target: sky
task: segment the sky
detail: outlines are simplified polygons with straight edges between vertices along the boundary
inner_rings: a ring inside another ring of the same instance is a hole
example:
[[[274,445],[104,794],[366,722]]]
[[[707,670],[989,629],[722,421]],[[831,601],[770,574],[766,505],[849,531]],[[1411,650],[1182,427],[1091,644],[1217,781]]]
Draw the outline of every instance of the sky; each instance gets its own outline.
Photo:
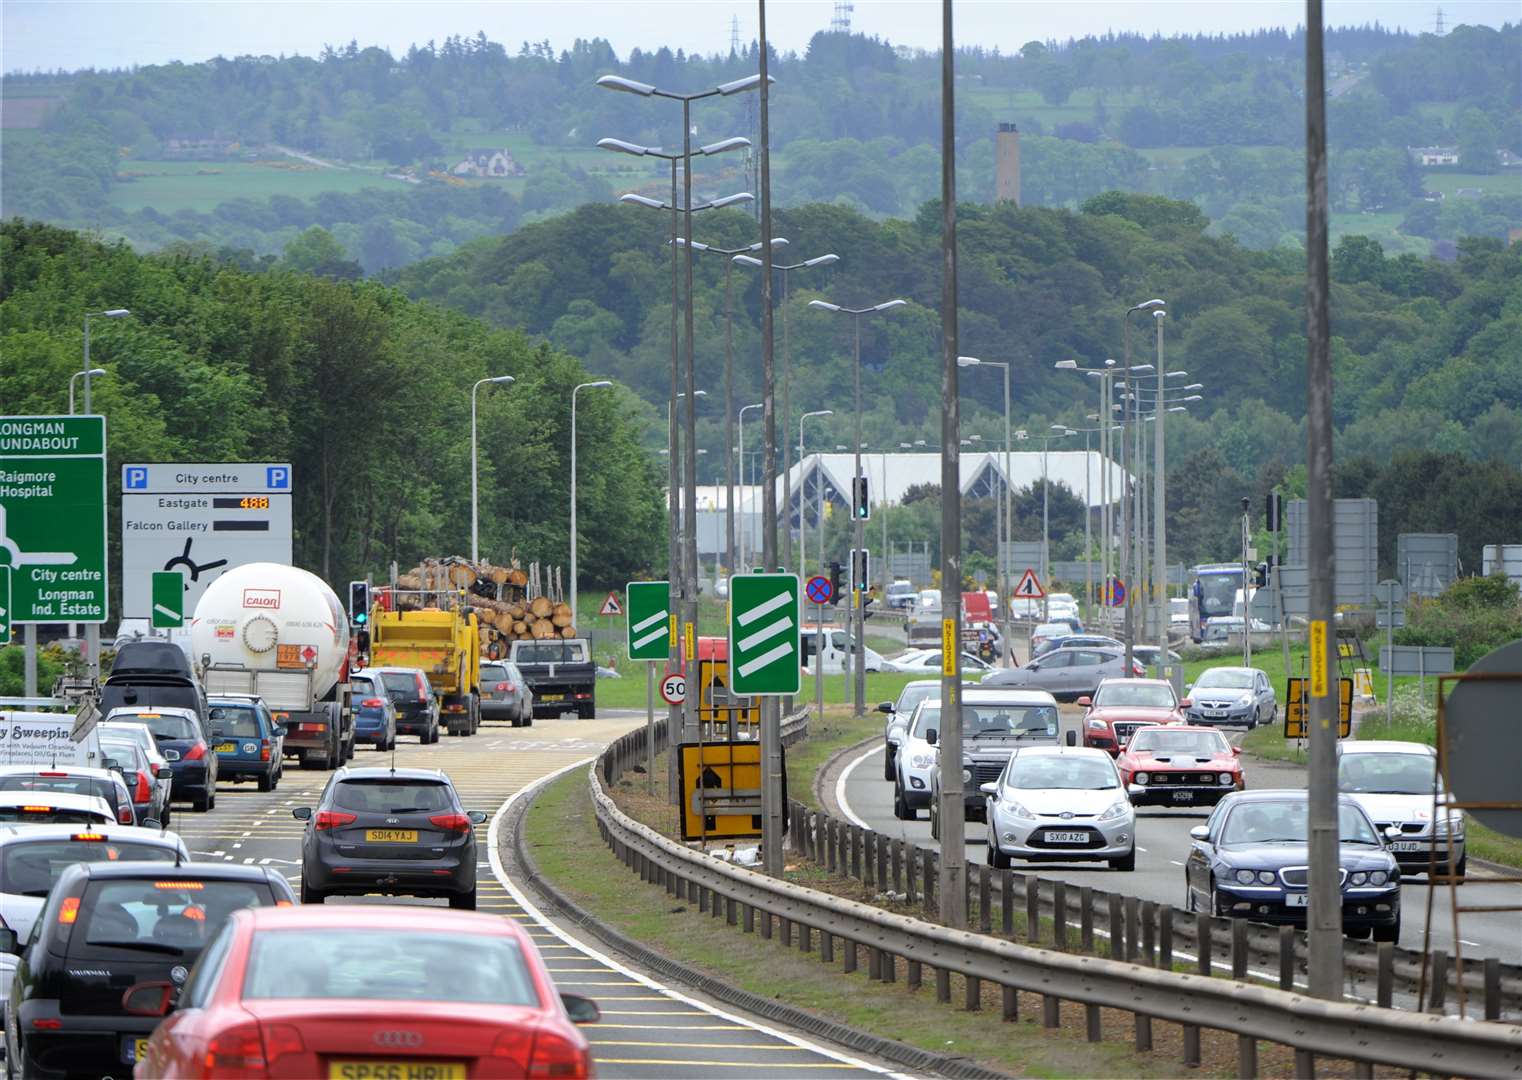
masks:
[[[15,71],[120,67],[241,55],[317,54],[325,44],[380,45],[399,55],[411,44],[480,32],[514,50],[525,40],[548,41],[559,50],[580,37],[606,37],[620,55],[667,46],[705,52],[728,51],[733,17],[743,42],[755,39],[757,3],[731,0],[251,0],[4,0],[0,7],[0,70]],[[1029,40],[1065,39],[1114,30],[1147,33],[1235,32],[1270,26],[1293,27],[1303,21],[1305,4],[1294,0],[1066,0],[959,0],[955,8],[957,43],[1013,51]],[[1334,26],[1374,22],[1415,31],[1431,31],[1439,5],[1448,27],[1468,22],[1496,26],[1521,19],[1515,0],[1324,0],[1326,22]],[[934,0],[855,0],[850,28],[903,45],[937,49],[940,37],[940,4]],[[814,32],[828,28],[835,6],[832,0],[770,0],[767,27],[775,49],[802,50]]]

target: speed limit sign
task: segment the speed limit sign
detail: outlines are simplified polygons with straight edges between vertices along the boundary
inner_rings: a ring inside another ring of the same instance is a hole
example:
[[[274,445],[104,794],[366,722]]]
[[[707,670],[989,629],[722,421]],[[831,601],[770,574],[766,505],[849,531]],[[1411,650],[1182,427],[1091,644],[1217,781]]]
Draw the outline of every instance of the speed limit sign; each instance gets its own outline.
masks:
[[[679,672],[665,677],[660,686],[660,691],[663,698],[668,704],[674,705],[681,704],[685,701],[686,693],[686,683],[685,676]]]

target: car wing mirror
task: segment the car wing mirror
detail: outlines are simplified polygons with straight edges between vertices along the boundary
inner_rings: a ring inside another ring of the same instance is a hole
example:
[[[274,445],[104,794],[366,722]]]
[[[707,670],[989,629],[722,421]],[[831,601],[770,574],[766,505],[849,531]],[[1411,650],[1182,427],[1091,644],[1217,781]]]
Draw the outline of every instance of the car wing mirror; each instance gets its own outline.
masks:
[[[984,794],[991,797],[996,796],[998,791],[998,786],[997,782],[990,782],[981,784],[979,790]]]
[[[599,1022],[601,1017],[600,1009],[594,1001],[584,996],[565,992],[560,994],[563,1005],[569,1018],[576,1024],[587,1024]]]
[[[471,811],[466,814],[472,823],[477,825],[485,823],[488,819],[488,815],[484,812],[480,811]]]
[[[876,710],[882,713],[889,714],[893,713],[895,711],[893,702],[882,702],[877,705]]]
[[[1399,826],[1392,825],[1383,830],[1383,834],[1386,840],[1391,841],[1399,839],[1402,835],[1402,831]]]
[[[153,773],[156,779],[168,779],[172,778],[173,772],[171,767],[167,765],[161,765],[154,768]]]
[[[310,820],[312,817],[312,807],[297,807],[292,809],[291,814],[294,819],[304,821]]]
[[[1241,746],[1232,746],[1232,752],[1234,757],[1240,757],[1243,752]]]
[[[14,955],[19,954],[20,950],[19,940],[15,929],[8,928],[0,928],[0,954],[7,954]]]
[[[1092,707],[1092,697],[1085,695],[1085,696],[1081,696],[1077,699],[1076,704],[1082,707]]]
[[[938,743],[938,729],[930,729],[926,731],[925,740],[929,745],[934,746]]]
[[[133,1015],[162,1017],[172,1010],[176,995],[176,986],[168,981],[148,981],[136,984],[128,988],[122,995],[122,1006],[124,1011]]]
[[[1075,747],[1078,745],[1078,731],[1070,729],[1065,733],[1065,742],[1068,747]]]
[[[1209,834],[1209,828],[1205,825],[1198,825],[1193,827],[1189,830],[1189,834],[1192,839],[1200,841],[1204,841],[1208,840]]]

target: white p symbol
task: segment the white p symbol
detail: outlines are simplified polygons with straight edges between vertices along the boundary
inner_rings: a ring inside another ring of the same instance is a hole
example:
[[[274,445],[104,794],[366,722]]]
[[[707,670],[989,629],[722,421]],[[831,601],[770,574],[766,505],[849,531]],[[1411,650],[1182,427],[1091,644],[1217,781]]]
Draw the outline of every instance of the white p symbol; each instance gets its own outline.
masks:
[[[147,483],[147,469],[140,466],[126,468],[125,486],[130,489],[145,488]]]
[[[279,466],[267,467],[267,487],[274,489],[284,489],[290,486],[289,470],[285,467]]]

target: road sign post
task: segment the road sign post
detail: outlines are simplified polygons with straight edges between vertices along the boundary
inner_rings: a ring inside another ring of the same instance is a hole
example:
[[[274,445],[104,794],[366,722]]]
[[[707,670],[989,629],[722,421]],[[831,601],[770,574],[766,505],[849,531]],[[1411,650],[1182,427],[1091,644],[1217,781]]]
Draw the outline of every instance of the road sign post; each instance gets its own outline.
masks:
[[[155,629],[176,629],[184,626],[184,603],[186,588],[184,576],[177,570],[152,572],[151,581],[151,627]]]
[[[731,582],[729,637],[731,669],[731,692],[741,696],[785,696],[798,694],[801,683],[800,640],[801,612],[799,579],[795,574],[769,573],[734,576]]]
[[[1405,589],[1401,581],[1393,579],[1387,579],[1376,584],[1376,601],[1384,607],[1384,621],[1387,634],[1386,646],[1388,651],[1393,645],[1393,630],[1397,627],[1396,614],[1396,606],[1404,601]],[[1386,667],[1387,683],[1387,726],[1393,724],[1393,688],[1394,670]]]
[[[11,635],[11,587],[12,571],[10,566],[0,567],[0,645],[9,644]]]

